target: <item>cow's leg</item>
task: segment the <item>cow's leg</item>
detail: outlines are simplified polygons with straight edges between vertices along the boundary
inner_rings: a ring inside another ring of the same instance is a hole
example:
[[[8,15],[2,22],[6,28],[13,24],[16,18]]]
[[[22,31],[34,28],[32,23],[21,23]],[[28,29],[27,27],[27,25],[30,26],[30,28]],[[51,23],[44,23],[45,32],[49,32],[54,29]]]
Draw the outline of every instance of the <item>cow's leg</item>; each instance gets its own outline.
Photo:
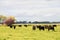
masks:
[[[39,28],[41,29],[39,30],[43,30],[44,32],[44,27],[43,26]]]
[[[44,26],[43,26],[41,28],[44,32]]]
[[[52,30],[55,31],[54,27],[53,26]]]
[[[50,28],[48,28],[48,31],[50,31]]]
[[[37,27],[33,26],[33,30],[36,30],[36,28]]]
[[[44,31],[44,28],[41,28],[39,29]]]
[[[17,26],[14,26],[14,30],[16,27]]]
[[[10,25],[10,28],[12,28],[12,25]]]
[[[44,32],[44,27],[43,30]]]
[[[41,30],[40,26],[39,29],[40,30]]]
[[[54,27],[52,27],[47,29],[49,30],[47,31],[51,30],[55,31]]]
[[[41,30],[40,27],[39,30]]]

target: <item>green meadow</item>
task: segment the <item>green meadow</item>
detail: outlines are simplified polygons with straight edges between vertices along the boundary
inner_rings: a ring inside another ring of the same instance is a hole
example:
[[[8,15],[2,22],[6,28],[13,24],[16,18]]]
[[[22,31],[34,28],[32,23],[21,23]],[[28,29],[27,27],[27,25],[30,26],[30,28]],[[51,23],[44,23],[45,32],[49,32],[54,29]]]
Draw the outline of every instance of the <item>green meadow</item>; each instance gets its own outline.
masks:
[[[57,27],[55,27],[55,31],[51,31],[53,30],[48,31],[46,28],[45,31],[41,30],[41,31],[37,29],[36,30],[32,30],[32,25],[27,27],[21,26],[23,27],[20,27],[16,26],[16,29],[8,27],[9,26],[0,25],[0,40],[60,40],[60,25],[57,25]]]

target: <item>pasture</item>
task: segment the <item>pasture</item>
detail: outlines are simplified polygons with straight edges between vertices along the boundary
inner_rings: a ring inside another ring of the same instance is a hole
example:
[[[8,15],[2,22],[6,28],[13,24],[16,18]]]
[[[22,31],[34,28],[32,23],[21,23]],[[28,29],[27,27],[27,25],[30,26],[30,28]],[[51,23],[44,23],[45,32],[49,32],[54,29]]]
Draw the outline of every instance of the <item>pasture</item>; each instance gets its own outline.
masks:
[[[31,24],[31,26],[25,27],[24,27],[22,23],[22,27],[20,27],[16,26],[16,29],[14,29],[4,25],[0,25],[0,40],[60,40],[60,25],[58,24],[56,28],[55,26],[55,31],[50,30],[49,32],[46,28],[45,31],[41,30],[41,31],[37,29],[36,30],[32,30],[32,25],[34,24]]]

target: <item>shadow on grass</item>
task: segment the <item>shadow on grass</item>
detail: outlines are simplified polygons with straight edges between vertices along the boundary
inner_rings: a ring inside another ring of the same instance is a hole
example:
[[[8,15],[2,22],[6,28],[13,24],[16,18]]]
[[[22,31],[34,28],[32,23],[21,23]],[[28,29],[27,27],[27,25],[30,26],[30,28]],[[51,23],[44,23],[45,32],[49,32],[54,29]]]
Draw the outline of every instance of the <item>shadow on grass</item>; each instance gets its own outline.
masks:
[[[56,40],[60,40],[60,38],[56,38]]]
[[[2,40],[7,40],[5,38]]]

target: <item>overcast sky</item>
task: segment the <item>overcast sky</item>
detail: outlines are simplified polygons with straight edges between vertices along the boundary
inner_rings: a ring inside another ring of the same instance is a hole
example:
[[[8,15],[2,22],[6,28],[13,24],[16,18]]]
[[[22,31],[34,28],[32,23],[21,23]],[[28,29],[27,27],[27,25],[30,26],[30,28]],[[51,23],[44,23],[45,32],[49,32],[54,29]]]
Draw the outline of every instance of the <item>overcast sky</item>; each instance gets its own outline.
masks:
[[[60,21],[60,0],[0,0],[0,15],[11,16],[15,16],[16,17],[16,21],[17,20],[20,21],[18,20],[23,21]]]

